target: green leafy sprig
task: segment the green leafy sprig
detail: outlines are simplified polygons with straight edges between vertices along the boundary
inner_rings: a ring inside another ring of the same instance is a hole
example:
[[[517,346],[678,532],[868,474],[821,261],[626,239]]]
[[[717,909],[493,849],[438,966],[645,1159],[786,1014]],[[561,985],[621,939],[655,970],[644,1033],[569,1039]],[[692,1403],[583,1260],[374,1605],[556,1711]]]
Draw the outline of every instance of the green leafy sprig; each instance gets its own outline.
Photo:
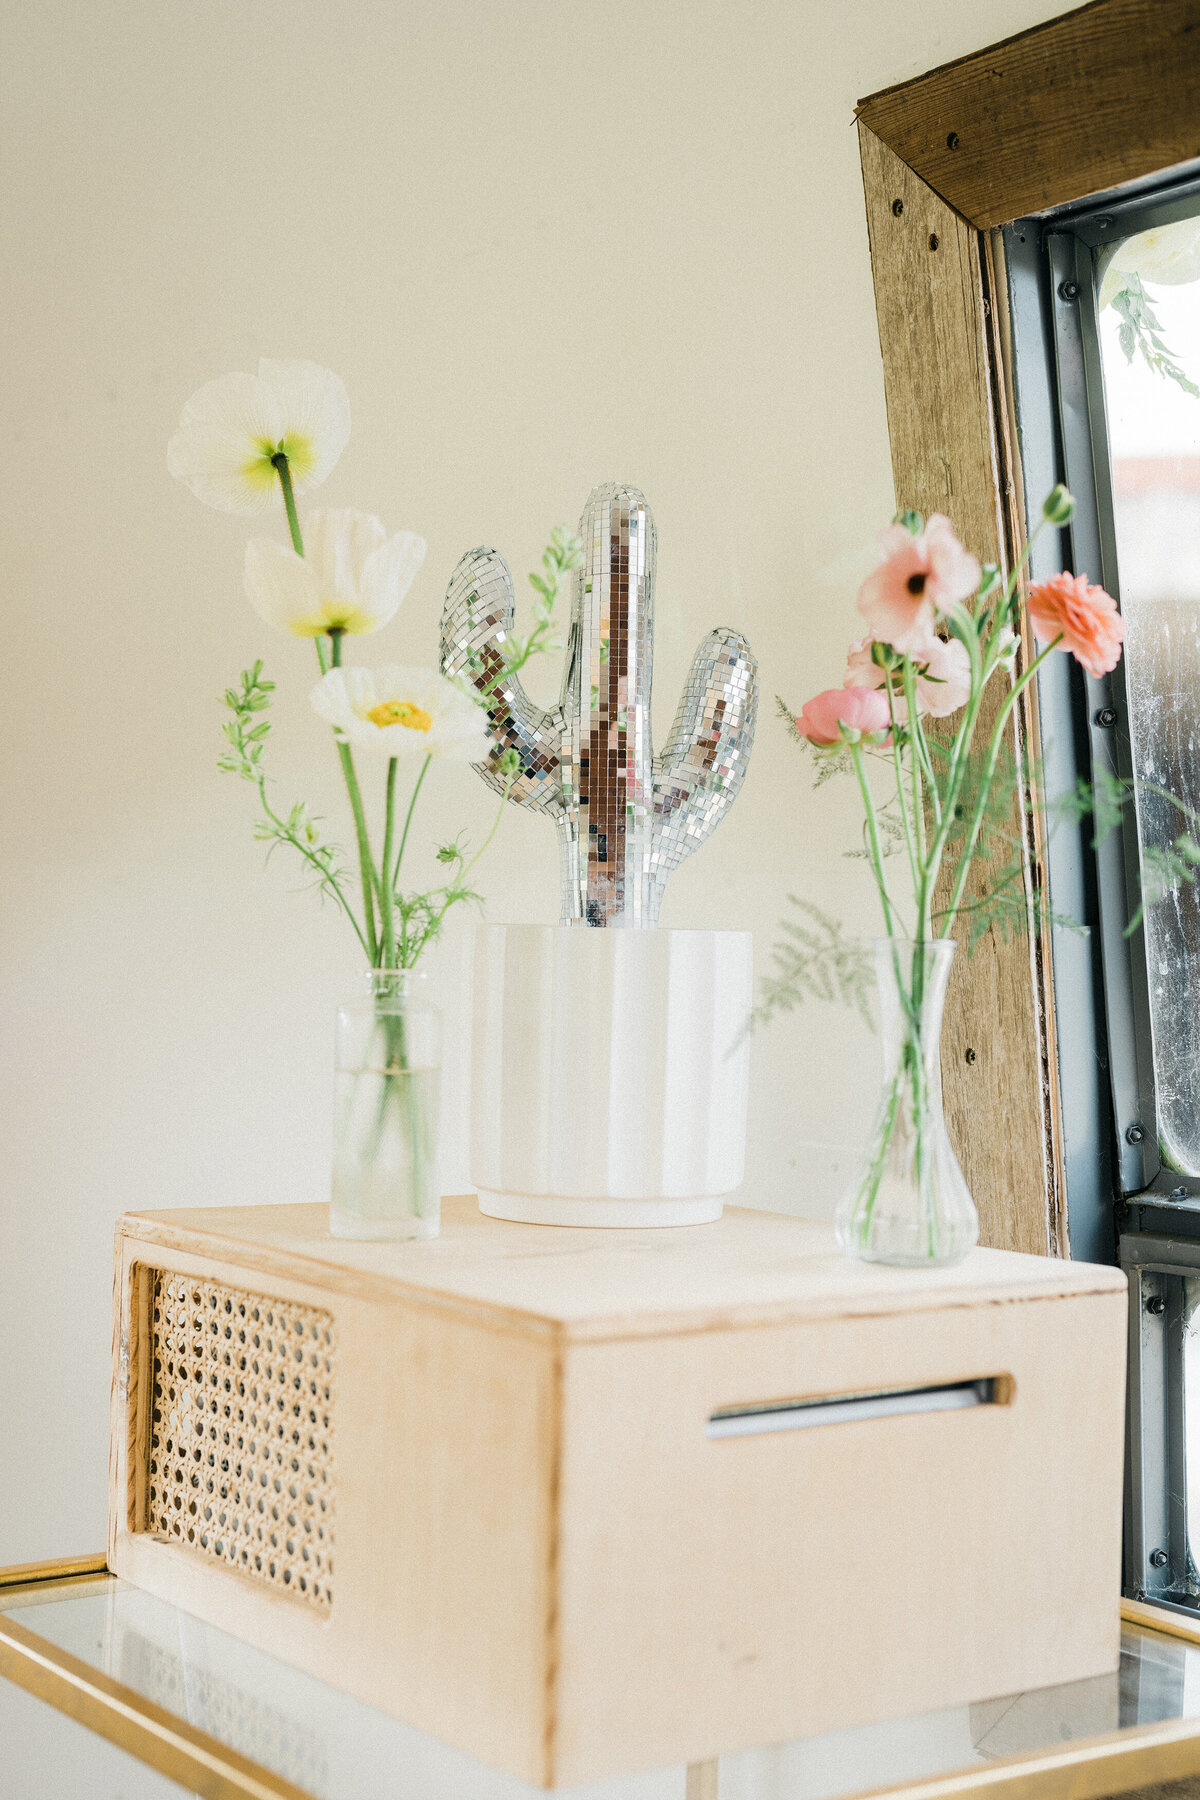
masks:
[[[1118,340],[1128,362],[1132,363],[1135,353],[1140,353],[1146,365],[1152,372],[1176,383],[1184,392],[1200,398],[1200,387],[1189,378],[1162,336],[1162,327],[1140,277],[1131,272],[1124,276],[1123,286],[1111,296],[1111,303],[1122,321],[1118,330]]]
[[[533,628],[525,637],[510,633],[503,666],[482,691],[486,695],[503,680],[512,679],[534,656],[558,652],[563,647],[556,636],[555,605],[565,576],[583,562],[583,540],[572,534],[565,525],[555,527],[542,557],[542,573],[530,572],[529,581],[535,592],[533,607]]]
[[[231,715],[222,728],[229,749],[219,759],[218,767],[253,784],[259,799],[260,813],[254,824],[254,837],[269,844],[268,855],[280,845],[286,845],[299,854],[313,874],[318,891],[337,903],[352,924],[363,950],[367,952],[367,943],[343,885],[347,877],[336,847],[323,842],[316,820],[305,803],[299,801],[284,815],[275,811],[267,795],[268,778],[261,762],[273,727],[268,715],[276,683],[264,677],[262,659],[240,675],[240,687],[226,689],[222,702]]]

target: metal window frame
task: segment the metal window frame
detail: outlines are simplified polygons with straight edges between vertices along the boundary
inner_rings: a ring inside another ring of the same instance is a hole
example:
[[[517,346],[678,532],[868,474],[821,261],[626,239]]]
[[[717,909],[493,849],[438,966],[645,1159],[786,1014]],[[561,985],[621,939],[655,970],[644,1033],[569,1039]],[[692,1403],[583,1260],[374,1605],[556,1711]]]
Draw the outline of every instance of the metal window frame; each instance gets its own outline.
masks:
[[[1120,1261],[1130,1280],[1128,1451],[1124,1577],[1127,1593],[1196,1616],[1200,1587],[1187,1535],[1184,1363],[1184,1282],[1200,1272],[1200,1182],[1165,1166],[1159,1149],[1146,947],[1142,930],[1127,931],[1141,898],[1137,817],[1134,812],[1096,849],[1089,828],[1062,827],[1050,835],[1046,859],[1053,907],[1089,928],[1085,939],[1062,926],[1051,926],[1058,1019],[1068,1225],[1073,1255]],[[1038,497],[1063,480],[1077,499],[1075,516],[1062,533],[1044,532],[1031,556],[1034,579],[1064,567],[1088,572],[1120,600],[1097,298],[1097,257],[1108,242],[1200,211],[1200,176],[1194,164],[1170,179],[1010,225],[1004,231],[1013,396],[1026,493]],[[1097,681],[1066,657],[1054,657],[1038,675],[1046,792],[1052,798],[1105,770],[1127,779],[1133,774],[1125,665]]]
[[[1184,1284],[1189,1276],[1200,1277],[1200,1240],[1171,1234],[1127,1233],[1121,1238],[1121,1265],[1129,1276],[1129,1365],[1124,1570],[1125,1589],[1137,1598],[1179,1607],[1194,1615],[1200,1602],[1200,1584],[1188,1540],[1184,1354],[1186,1318]]]
[[[1200,205],[1200,175],[1192,171],[1149,194],[1094,202],[1040,219],[1019,220],[1004,230],[1017,420],[1027,492],[1039,495],[1061,479],[1076,497],[1076,515],[1061,534],[1045,533],[1032,552],[1034,578],[1065,565],[1089,573],[1120,599],[1097,305],[1096,256],[1109,241],[1195,213]],[[1076,1255],[1113,1242],[1102,1215],[1114,1198],[1200,1201],[1200,1177],[1187,1177],[1165,1165],[1159,1151],[1145,939],[1141,927],[1126,935],[1141,896],[1137,820],[1129,816],[1095,851],[1088,831],[1053,833],[1047,856],[1054,906],[1092,929],[1098,953],[1089,959],[1072,950],[1068,929],[1053,928],[1057,1003],[1067,1032],[1087,1033],[1108,1073],[1107,1098],[1098,1091],[1105,1084],[1072,1082],[1070,1035],[1064,1070],[1066,1136],[1096,1143],[1107,1137],[1110,1165],[1107,1183],[1067,1166],[1068,1218]],[[1125,664],[1097,681],[1063,658],[1052,658],[1038,677],[1047,791],[1052,796],[1105,769],[1125,779],[1133,774]],[[1107,1131],[1096,1128],[1107,1110]]]

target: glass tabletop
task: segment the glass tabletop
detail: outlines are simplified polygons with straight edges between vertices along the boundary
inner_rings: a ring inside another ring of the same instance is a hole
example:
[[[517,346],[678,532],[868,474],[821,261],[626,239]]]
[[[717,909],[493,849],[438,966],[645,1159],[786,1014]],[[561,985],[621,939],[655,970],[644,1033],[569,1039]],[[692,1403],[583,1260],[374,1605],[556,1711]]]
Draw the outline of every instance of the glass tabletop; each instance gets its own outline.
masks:
[[[344,1800],[533,1800],[541,1791],[496,1771],[113,1577],[96,1575],[0,1594],[3,1619],[103,1680],[116,1696],[132,1694],[276,1778],[273,1784],[243,1791]],[[742,1800],[833,1800],[957,1775],[942,1787],[946,1794],[969,1791],[973,1772],[988,1771],[993,1793],[998,1764],[1011,1763],[1014,1786],[1034,1759],[1120,1732],[1117,1746],[1127,1758],[1131,1747],[1171,1745],[1171,1773],[1200,1772],[1200,1646],[1127,1623],[1120,1669],[1112,1675],[792,1743],[747,1750],[689,1770],[680,1766],[569,1791],[573,1800]],[[1088,1791],[1099,1795],[1162,1777],[1161,1765],[1149,1766],[1131,1782],[1128,1759],[1111,1785],[1093,1784]],[[178,1792],[172,1783],[142,1788],[128,1783],[113,1793]],[[62,1719],[63,1733],[79,1733],[73,1720]]]

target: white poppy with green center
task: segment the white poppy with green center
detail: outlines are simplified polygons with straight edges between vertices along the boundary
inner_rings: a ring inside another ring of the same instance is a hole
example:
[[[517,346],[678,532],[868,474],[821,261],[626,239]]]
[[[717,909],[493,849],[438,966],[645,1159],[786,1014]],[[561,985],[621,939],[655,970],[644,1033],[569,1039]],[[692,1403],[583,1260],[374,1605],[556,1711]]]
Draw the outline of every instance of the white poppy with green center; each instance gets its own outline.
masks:
[[[312,510],[303,521],[304,558],[290,547],[266,538],[252,539],[246,548],[244,578],[246,597],[268,623],[297,635],[315,637],[334,630],[359,635],[379,630],[395,615],[425,557],[426,541],[408,530],[389,536],[379,518],[353,509]]]
[[[294,491],[302,494],[323,482],[337,463],[350,433],[350,408],[345,386],[334,372],[308,361],[281,361],[262,358],[257,376],[238,371],[214,380],[199,389],[184,406],[178,429],[168,445],[168,470],[206,504],[226,512],[249,515],[265,512],[283,501],[276,456],[286,455]]]
[[[478,700],[432,669],[386,665],[376,669],[352,666],[332,668],[310,693],[313,709],[353,746],[391,758],[414,754],[439,756],[462,762],[483,762],[493,745],[486,728],[486,714]]]

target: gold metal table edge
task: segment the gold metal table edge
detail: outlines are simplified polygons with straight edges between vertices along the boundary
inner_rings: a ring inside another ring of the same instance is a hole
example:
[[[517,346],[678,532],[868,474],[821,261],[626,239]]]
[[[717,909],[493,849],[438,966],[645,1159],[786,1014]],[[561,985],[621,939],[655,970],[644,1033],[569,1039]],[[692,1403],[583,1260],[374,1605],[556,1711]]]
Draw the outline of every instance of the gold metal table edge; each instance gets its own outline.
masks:
[[[206,1800],[314,1800],[310,1794],[225,1745],[11,1619],[0,1610],[0,1675]],[[29,1586],[28,1571],[0,1571],[0,1584],[10,1589]],[[98,1573],[93,1559],[81,1559],[91,1563],[86,1571],[76,1570],[64,1585],[84,1584]],[[25,1579],[9,1582],[5,1578],[17,1572]],[[56,1579],[52,1571],[41,1580]]]
[[[4,1590],[52,1581],[56,1582],[79,1577],[106,1574],[108,1570],[105,1552],[94,1555],[0,1567],[0,1590]]]
[[[0,1674],[154,1769],[210,1800],[314,1800],[311,1795],[13,1621],[0,1608]],[[957,1800],[958,1796],[984,1795],[989,1800],[1093,1800],[1200,1773],[1200,1719],[1156,1722],[903,1783],[863,1790],[845,1800]],[[48,1583],[83,1588],[108,1569],[104,1557],[86,1557],[0,1569],[0,1592],[5,1600]],[[1200,1643],[1200,1625],[1147,1603],[1122,1602],[1121,1617],[1135,1628]],[[689,1767],[686,1794],[711,1800],[715,1793],[715,1761]]]
[[[1194,1645],[1200,1645],[1200,1613],[1191,1618],[1180,1612],[1148,1602],[1122,1600],[1121,1616],[1124,1621],[1134,1626],[1181,1639]]]

